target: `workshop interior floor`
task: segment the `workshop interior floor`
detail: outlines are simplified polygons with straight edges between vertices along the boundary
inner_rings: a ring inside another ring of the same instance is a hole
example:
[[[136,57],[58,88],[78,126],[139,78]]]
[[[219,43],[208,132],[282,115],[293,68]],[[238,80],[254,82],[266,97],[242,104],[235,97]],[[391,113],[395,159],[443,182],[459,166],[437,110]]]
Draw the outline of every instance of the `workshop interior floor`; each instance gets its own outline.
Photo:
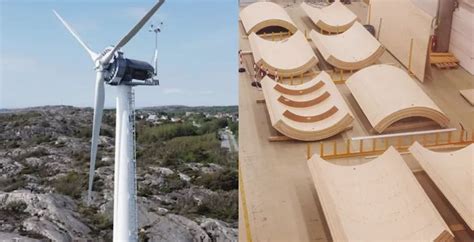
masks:
[[[261,91],[251,86],[253,59],[251,55],[245,55],[244,62],[247,71],[239,75],[239,162],[240,168],[239,177],[240,181],[239,214],[239,241],[306,241],[332,241],[315,188],[306,164],[306,142],[291,141],[277,142],[269,142],[268,137],[278,135],[271,125],[265,105],[256,101],[264,98]],[[445,70],[428,67],[428,74],[423,83],[416,81],[423,89],[446,114],[451,120],[450,127],[459,129],[474,130],[474,108],[459,93],[460,89],[474,88],[474,77],[462,68]],[[412,170],[423,187],[459,241],[474,240],[473,234],[428,177],[421,169],[411,155],[405,153],[403,157]],[[370,125],[347,88],[344,84],[337,84],[338,88],[356,117],[353,128],[327,140],[341,141],[353,137],[375,135]],[[315,28],[297,4],[292,6],[285,3],[285,8],[301,31]],[[361,2],[355,2],[348,6],[364,24],[368,6]],[[244,51],[250,50],[243,28],[239,21],[239,36],[240,48]],[[389,63],[403,68],[399,62],[386,51],[378,63]],[[332,161],[338,163],[355,164],[371,161],[364,157]],[[420,126],[411,126],[411,131],[438,128],[432,123],[426,124],[426,120],[420,120]],[[315,70],[331,70],[318,53],[320,62]],[[332,73],[334,79],[340,78],[339,73]],[[393,132],[406,131],[401,127]],[[343,78],[347,78],[349,74],[345,74]],[[313,142],[315,148],[318,142]],[[316,48],[311,44],[317,54]]]

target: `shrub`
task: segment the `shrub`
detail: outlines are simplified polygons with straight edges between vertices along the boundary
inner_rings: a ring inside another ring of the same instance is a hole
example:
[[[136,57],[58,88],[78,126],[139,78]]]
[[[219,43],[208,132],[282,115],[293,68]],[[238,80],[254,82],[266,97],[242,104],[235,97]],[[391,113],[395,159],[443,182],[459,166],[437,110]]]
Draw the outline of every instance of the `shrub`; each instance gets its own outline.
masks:
[[[238,174],[236,170],[227,169],[213,173],[208,174],[204,174],[196,179],[196,184],[201,185],[209,189],[214,190],[221,190],[228,191],[238,189]]]
[[[79,199],[80,198],[82,193],[85,189],[86,183],[86,176],[78,173],[74,171],[73,171],[71,172],[70,172],[66,175],[57,179],[53,182],[53,186],[57,192],[71,197],[75,199]]]
[[[12,201],[7,204],[6,203],[5,210],[15,214],[24,213],[25,209],[27,208],[27,204],[23,201],[17,200],[19,201]]]

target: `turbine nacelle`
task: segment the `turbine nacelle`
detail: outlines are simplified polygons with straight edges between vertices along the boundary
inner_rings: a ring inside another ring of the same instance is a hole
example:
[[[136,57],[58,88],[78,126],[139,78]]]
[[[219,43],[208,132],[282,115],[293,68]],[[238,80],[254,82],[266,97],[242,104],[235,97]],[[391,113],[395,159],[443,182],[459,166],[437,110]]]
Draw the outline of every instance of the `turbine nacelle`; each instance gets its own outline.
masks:
[[[105,69],[106,72],[104,76],[104,80],[107,84],[115,86],[118,85],[129,85],[133,86],[140,85],[159,85],[159,81],[155,79],[155,71],[152,65],[148,63],[143,61],[125,58],[123,56],[123,52],[117,51],[112,59]]]

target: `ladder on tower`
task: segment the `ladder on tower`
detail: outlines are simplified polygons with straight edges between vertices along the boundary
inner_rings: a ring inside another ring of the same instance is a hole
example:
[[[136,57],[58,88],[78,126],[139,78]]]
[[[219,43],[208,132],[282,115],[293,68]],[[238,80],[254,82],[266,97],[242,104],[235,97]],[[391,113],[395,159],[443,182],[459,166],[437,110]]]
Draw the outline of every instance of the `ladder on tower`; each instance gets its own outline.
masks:
[[[135,104],[135,94],[133,88],[131,88],[129,97],[130,97],[129,103],[131,112],[129,116],[131,133],[132,135],[132,145],[131,143],[133,155],[132,156],[132,168],[134,175],[135,176],[130,177],[130,183],[133,184],[133,190],[134,197],[130,197],[130,199],[134,199],[134,203],[135,202],[137,201],[137,197],[136,168],[136,126],[135,119],[136,121]],[[138,225],[137,210],[135,205],[135,211],[132,211],[132,221],[134,221],[136,225]],[[138,231],[135,229],[131,231]]]

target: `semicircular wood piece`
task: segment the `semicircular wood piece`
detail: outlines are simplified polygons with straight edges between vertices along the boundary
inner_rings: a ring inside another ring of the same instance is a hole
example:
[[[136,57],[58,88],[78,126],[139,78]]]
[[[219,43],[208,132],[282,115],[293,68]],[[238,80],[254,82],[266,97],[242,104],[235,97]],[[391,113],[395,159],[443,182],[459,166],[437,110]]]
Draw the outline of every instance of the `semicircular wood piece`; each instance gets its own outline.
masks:
[[[324,139],[335,135],[347,129],[353,123],[353,117],[352,113],[329,75],[323,71],[312,80],[300,85],[292,86],[277,83],[266,75],[261,81],[263,94],[265,98],[265,102],[272,126],[281,133],[286,136],[297,140],[312,141]],[[282,94],[275,86],[281,86],[294,91],[301,90],[305,90],[310,87],[314,87],[319,81],[325,84],[318,84],[319,87],[310,92],[304,94],[296,93],[296,95]],[[289,101],[282,101],[283,98]],[[309,103],[313,104],[307,106]]]
[[[337,68],[347,70],[357,70],[375,63],[384,52],[384,48],[360,23],[356,22],[345,32],[337,35],[324,35],[312,30],[310,33],[311,39],[326,61]]]
[[[363,69],[353,74],[346,82],[347,86],[374,129],[378,132],[381,133],[392,124],[402,119],[413,117],[426,117],[436,122],[442,127],[446,127],[449,123],[449,119],[431,99],[416,83],[405,71],[394,66],[381,64],[383,65],[374,65]]]
[[[304,101],[300,101],[292,100],[282,95],[278,99],[281,103],[291,107],[294,107],[301,108],[313,106],[318,104],[330,97],[330,95],[326,90],[324,93],[319,96],[309,100]]]
[[[325,85],[323,81],[319,81],[313,85],[306,87],[302,89],[289,89],[288,87],[284,87],[284,86],[280,84],[276,84],[274,87],[274,89],[283,94],[294,95],[304,95],[318,90],[324,86]]]
[[[350,10],[338,1],[336,1],[330,5],[326,7],[321,8],[315,7],[303,2],[300,6],[306,14],[312,21],[316,26],[322,30],[333,33],[340,33],[345,31],[350,28],[357,19],[357,16]]]
[[[448,227],[401,156],[392,146],[383,154],[371,161],[361,164],[359,160],[350,160],[349,164],[360,164],[358,165],[338,165],[324,160],[317,155],[313,155],[307,162],[332,238],[335,241],[434,241],[445,231],[450,231]]]
[[[310,45],[301,31],[298,31],[288,38],[280,41],[273,41],[264,39],[254,33],[249,34],[249,41],[255,63],[259,66],[262,66],[272,72],[276,70],[279,76],[286,77],[297,76],[311,70],[319,61]]]
[[[426,172],[431,179],[441,191],[455,209],[464,220],[471,230],[474,230],[474,171],[473,167],[474,163],[474,143],[460,150],[449,152],[436,152],[429,150],[416,142],[408,149]]]
[[[288,110],[287,110],[283,113],[283,117],[284,116],[291,120],[299,122],[308,123],[312,123],[320,121],[325,119],[331,116],[337,112],[338,111],[337,107],[333,106],[328,110],[320,114],[309,116],[304,116],[298,115]]]
[[[257,2],[248,6],[240,11],[240,18],[247,34],[254,33],[258,32],[258,31],[267,27],[276,26],[282,27],[289,30],[291,33],[295,33],[298,29],[287,13],[282,7],[277,4],[270,2]]]

